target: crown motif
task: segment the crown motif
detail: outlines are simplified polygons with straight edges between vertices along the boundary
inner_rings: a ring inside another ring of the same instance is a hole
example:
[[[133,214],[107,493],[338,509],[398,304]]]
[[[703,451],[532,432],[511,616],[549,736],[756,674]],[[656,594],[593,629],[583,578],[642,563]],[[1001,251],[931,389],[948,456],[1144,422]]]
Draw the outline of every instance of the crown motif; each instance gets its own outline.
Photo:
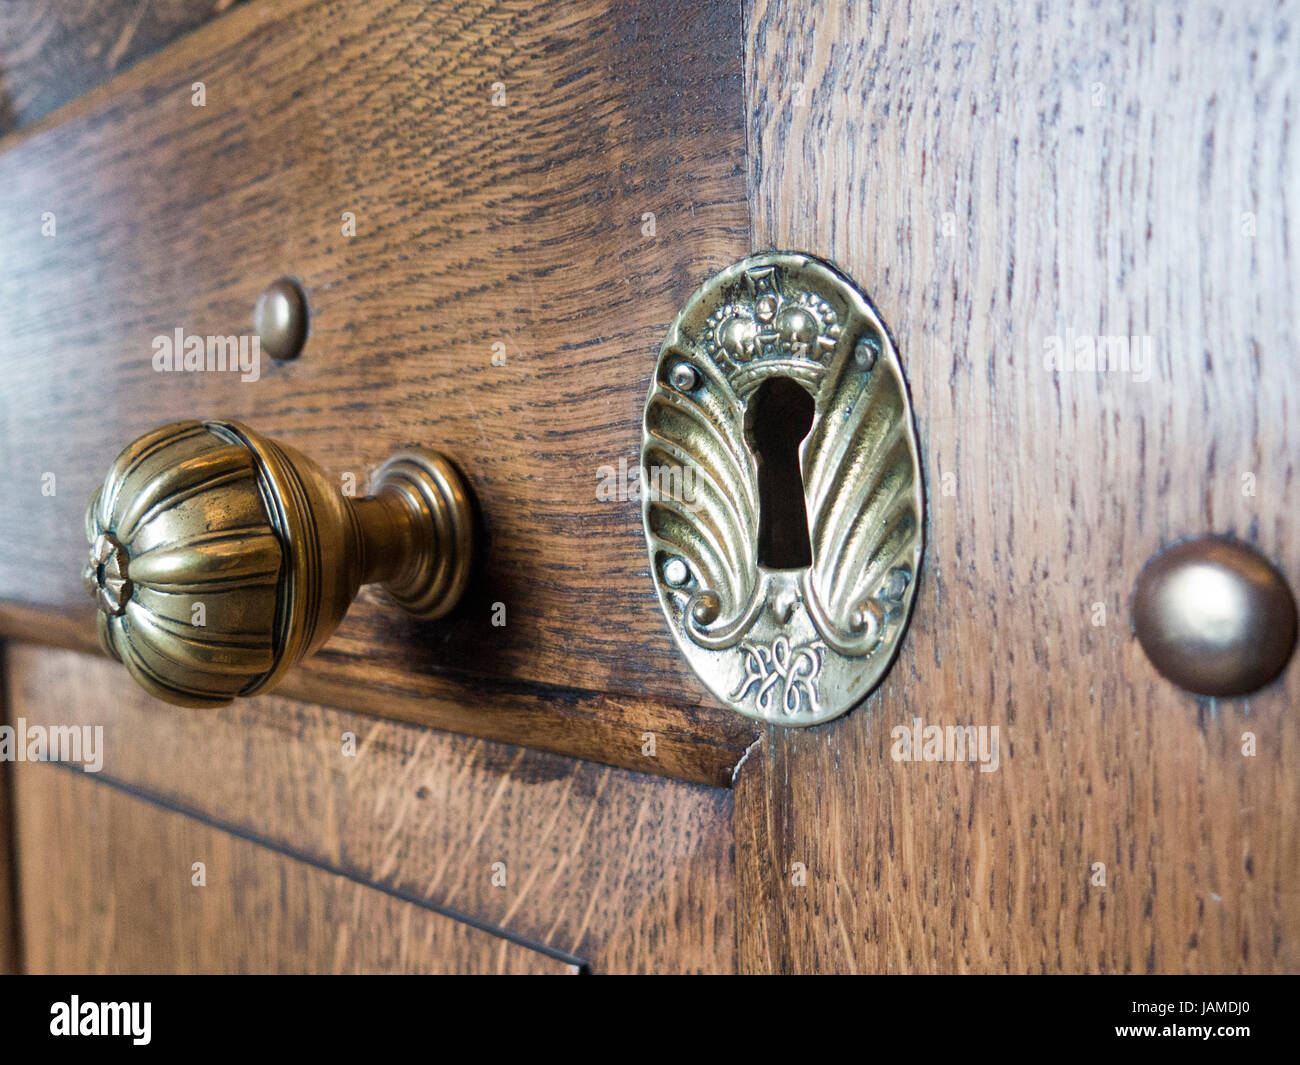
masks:
[[[781,374],[815,387],[821,380],[842,331],[836,312],[826,300],[809,291],[786,292],[777,266],[764,266],[745,272],[746,297],[719,305],[705,322],[702,340],[705,351],[720,366],[739,395],[746,396],[766,377]]]

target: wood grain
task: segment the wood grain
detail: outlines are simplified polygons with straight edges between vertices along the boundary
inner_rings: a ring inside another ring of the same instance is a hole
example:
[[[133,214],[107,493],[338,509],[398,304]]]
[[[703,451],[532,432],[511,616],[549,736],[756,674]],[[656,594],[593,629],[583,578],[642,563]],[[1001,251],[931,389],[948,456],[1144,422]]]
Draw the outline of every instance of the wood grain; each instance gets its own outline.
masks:
[[[31,123],[132,66],[136,62],[174,42],[241,0],[116,0],[112,3],[87,3],[83,0],[44,0],[40,4],[16,3],[0,6],[0,136]]]
[[[23,850],[22,898],[29,917],[26,971],[39,974],[204,973],[476,973],[557,974],[577,971],[560,960],[295,860],[95,782],[90,776],[48,765],[23,764],[18,773],[18,811]],[[202,863],[203,885],[194,884],[194,863]]]
[[[8,251],[0,270],[5,473],[19,488],[0,513],[0,531],[28,545],[0,559],[0,599],[63,608],[81,605],[82,504],[125,442],[161,421],[222,411],[300,449],[359,484],[393,449],[413,442],[446,447],[463,465],[482,503],[488,549],[483,579],[454,623],[425,628],[360,602],[332,654],[385,673],[456,671],[701,701],[662,626],[647,573],[637,500],[598,501],[599,468],[639,454],[638,420],[661,332],[695,284],[742,252],[747,242],[738,8],[724,3],[636,5],[426,4],[380,0],[348,5],[301,1],[239,8],[79,101],[56,125],[18,133],[0,154]],[[285,272],[301,278],[312,306],[312,330],[304,356],[242,384],[235,375],[154,372],[151,339],[180,327],[194,334],[246,331],[259,290]],[[40,234],[42,211],[56,214],[56,237]],[[492,626],[492,603],[506,603],[508,625]],[[42,473],[57,475],[57,495],[42,496]],[[356,237],[341,236],[344,212],[356,214]],[[191,106],[193,83],[206,85],[206,107]],[[641,235],[646,212],[656,213],[655,237]],[[505,343],[506,366],[492,365],[495,342]]]
[[[94,780],[103,787],[116,786],[337,872],[483,923],[508,934],[584,960],[596,972],[730,971],[736,966],[731,793],[270,697],[257,697],[218,711],[197,713],[160,704],[141,693],[123,672],[105,660],[11,643],[7,652],[14,715],[34,724],[103,725],[105,758]],[[295,921],[296,905],[284,905],[276,919]],[[355,736],[355,755],[345,754],[346,732]]]
[[[1096,972],[1295,971],[1300,965],[1299,670],[1248,700],[1197,700],[1157,677],[1129,631],[1129,596],[1140,566],[1164,543],[1202,531],[1235,532],[1300,579],[1297,525],[1297,249],[1288,213],[1300,199],[1300,150],[1292,128],[1300,81],[1288,8],[1270,3],[982,5],[818,3],[809,9],[752,0],[745,9],[754,247],[796,247],[833,258],[871,294],[894,333],[910,380],[928,483],[927,553],[911,630],[887,682],[849,719],[804,733],[772,732],[741,773],[737,802],[742,967],[753,970]],[[894,762],[890,729],[911,722],[998,726],[1002,765],[989,774],[967,764]],[[1051,372],[1043,362],[1050,336],[1151,336],[1154,372]],[[1244,733],[1255,734],[1258,754],[1242,756]]]
[[[346,5],[300,0],[239,8],[0,147],[1,220],[9,245],[0,267],[0,418],[6,445],[0,467],[15,490],[0,501],[0,538],[24,548],[0,554],[0,601],[64,612],[84,610],[82,509],[116,453],[134,436],[174,418],[227,414],[302,450],[363,491],[370,471],[393,450],[415,443],[445,448],[460,462],[476,491],[484,520],[482,572],[455,617],[435,624],[412,622],[364,591],[335,640],[302,670],[296,694],[586,757],[720,783],[757,733],[712,704],[674,648],[654,599],[636,498],[597,499],[601,467],[638,469],[639,417],[661,333],[695,284],[742,253],[747,243],[739,9],[729,4],[418,3],[378,0]],[[259,291],[282,273],[300,277],[311,304],[312,330],[304,356],[287,365],[265,361],[255,383],[227,374],[154,372],[153,336],[245,332]],[[648,765],[635,754],[648,730],[685,751]],[[583,692],[646,695],[645,705]],[[57,219],[53,238],[40,232],[45,211]],[[206,106],[191,105],[195,83],[204,83]],[[541,701],[518,684],[549,685]],[[343,236],[345,212],[355,217],[356,236]]]
[[[292,670],[276,691],[281,695],[501,741],[523,738],[532,749],[562,753],[602,763],[720,787],[731,787],[736,768],[755,739],[755,728],[739,715],[718,716],[710,711],[661,700],[551,686],[415,674],[390,675],[367,671],[358,677],[350,662],[318,657],[309,668]],[[100,655],[88,610],[58,611],[0,602],[0,638],[37,641],[46,646]]]

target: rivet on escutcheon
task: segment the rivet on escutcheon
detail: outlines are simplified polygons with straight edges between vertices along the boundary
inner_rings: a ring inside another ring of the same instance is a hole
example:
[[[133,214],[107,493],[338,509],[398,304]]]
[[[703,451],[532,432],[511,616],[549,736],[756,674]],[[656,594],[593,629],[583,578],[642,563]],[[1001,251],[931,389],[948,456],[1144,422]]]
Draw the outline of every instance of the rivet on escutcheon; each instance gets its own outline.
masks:
[[[307,334],[307,306],[305,296],[297,283],[288,278],[280,278],[269,286],[260,296],[254,309],[254,328],[259,338],[260,348],[274,359],[282,361],[296,358],[301,350]]]
[[[1193,693],[1214,696],[1245,695],[1260,688],[1280,674],[1292,654],[1297,632],[1297,606],[1285,578],[1264,556],[1248,545],[1228,537],[1208,535],[1174,544],[1151,559],[1138,577],[1133,598],[1133,630],[1150,661],[1165,678]]]

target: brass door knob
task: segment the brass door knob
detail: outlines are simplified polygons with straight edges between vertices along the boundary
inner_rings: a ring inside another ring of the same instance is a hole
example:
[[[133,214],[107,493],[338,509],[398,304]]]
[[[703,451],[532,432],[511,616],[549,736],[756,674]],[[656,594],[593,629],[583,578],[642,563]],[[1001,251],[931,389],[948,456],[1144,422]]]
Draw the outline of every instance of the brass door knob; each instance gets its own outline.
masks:
[[[98,606],[97,629],[100,643],[148,692],[170,703],[191,707],[215,706],[272,688],[299,659],[316,651],[336,629],[361,585],[379,582],[396,603],[418,618],[437,618],[453,608],[467,585],[473,550],[473,521],[468,489],[453,465],[441,454],[417,450],[394,455],[375,472],[369,498],[346,497],[316,463],[234,421],[186,421],[167,425],[138,439],[120,454],[88,508],[85,526],[92,550],[83,577]]]

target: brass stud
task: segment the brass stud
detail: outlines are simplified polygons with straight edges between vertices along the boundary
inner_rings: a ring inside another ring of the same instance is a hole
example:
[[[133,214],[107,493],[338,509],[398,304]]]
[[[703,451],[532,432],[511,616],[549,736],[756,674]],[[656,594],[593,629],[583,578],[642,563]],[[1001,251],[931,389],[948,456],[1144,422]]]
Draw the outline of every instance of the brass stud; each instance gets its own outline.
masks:
[[[1247,544],[1222,536],[1207,535],[1175,544],[1151,558],[1137,579],[1133,603],[1133,630],[1150,661],[1165,678],[1193,693],[1214,696],[1243,695],[1255,691],[1276,677],[1287,664],[1296,640],[1297,620],[1296,603],[1284,577],[1266,558]]]
[[[307,306],[305,296],[297,283],[286,277],[273,282],[260,296],[255,307],[253,324],[259,339],[261,349],[274,359],[282,361],[296,358],[301,350],[307,334]]]
[[[691,608],[691,614],[696,623],[700,625],[709,625],[718,618],[721,607],[720,597],[715,592],[706,589],[693,598]]]

